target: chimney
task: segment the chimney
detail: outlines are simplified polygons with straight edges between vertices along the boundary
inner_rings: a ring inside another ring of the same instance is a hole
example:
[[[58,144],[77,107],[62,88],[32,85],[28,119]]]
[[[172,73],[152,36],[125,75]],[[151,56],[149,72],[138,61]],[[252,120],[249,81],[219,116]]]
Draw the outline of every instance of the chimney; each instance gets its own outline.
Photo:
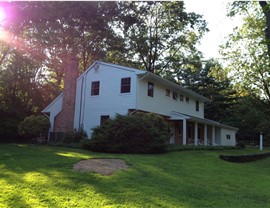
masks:
[[[64,81],[64,86],[62,104],[62,111],[55,117],[54,126],[54,131],[57,132],[62,132],[73,131],[75,105],[76,89],[76,82],[78,74],[78,63],[75,56],[69,56],[66,62]]]

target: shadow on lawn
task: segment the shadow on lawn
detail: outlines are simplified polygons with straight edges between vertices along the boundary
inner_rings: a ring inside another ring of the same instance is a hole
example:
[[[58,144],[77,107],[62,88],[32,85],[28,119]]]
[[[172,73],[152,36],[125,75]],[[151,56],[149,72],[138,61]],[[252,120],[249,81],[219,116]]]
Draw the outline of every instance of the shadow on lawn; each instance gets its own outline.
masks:
[[[175,190],[175,183],[180,182],[168,173],[164,176],[163,170],[154,167],[150,165],[141,165],[131,164],[130,169],[115,174],[111,176],[102,176],[92,173],[80,173],[72,170],[72,165],[82,159],[93,157],[93,155],[97,157],[110,157],[113,155],[104,154],[97,154],[85,151],[61,148],[33,146],[8,145],[6,150],[0,150],[0,161],[1,177],[5,190],[6,195],[0,201],[8,207],[15,207],[19,205],[24,208],[31,204],[40,206],[55,207],[71,206],[77,200],[79,204],[84,200],[90,201],[93,196],[88,194],[86,190],[92,190],[94,194],[100,195],[104,200],[102,206],[107,205],[123,206],[123,205],[135,207],[142,206],[146,203],[152,206],[166,206],[169,204],[176,206],[180,204],[177,196],[181,194],[179,190]],[[78,152],[77,157],[63,153]],[[114,155],[114,157],[118,157],[124,159],[121,155]]]
[[[223,201],[222,197],[230,199],[234,195],[228,190],[241,188],[237,183],[237,178],[220,178],[221,173],[226,171],[231,175],[235,174],[235,169],[229,169],[231,164],[221,162],[217,159],[210,163],[201,167],[201,156],[199,152],[193,153],[194,158],[190,158],[190,154],[182,154],[179,160],[179,153],[171,153],[164,155],[118,155],[95,153],[77,149],[61,148],[42,146],[34,146],[2,145],[5,147],[0,149],[0,184],[5,187],[5,191],[0,200],[1,204],[11,207],[24,207],[34,206],[49,207],[95,207],[110,206],[143,207],[147,206],[158,207],[216,207],[220,206],[218,200]],[[72,170],[72,165],[82,159],[93,158],[116,158],[123,159],[130,164],[130,168],[119,172],[111,176],[103,176],[92,173],[81,173]],[[193,160],[194,166],[190,167],[186,164],[188,160]],[[228,187],[219,183],[219,180],[226,180]],[[213,155],[209,155],[205,160],[213,158]],[[208,169],[211,168],[210,176]]]

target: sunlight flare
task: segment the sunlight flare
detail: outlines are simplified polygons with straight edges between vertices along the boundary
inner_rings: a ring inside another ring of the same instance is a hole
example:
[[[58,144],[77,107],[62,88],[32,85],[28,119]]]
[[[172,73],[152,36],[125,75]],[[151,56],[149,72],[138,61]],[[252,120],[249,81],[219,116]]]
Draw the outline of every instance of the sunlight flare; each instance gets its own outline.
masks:
[[[0,7],[0,27],[2,25],[6,17],[5,11],[4,8]]]

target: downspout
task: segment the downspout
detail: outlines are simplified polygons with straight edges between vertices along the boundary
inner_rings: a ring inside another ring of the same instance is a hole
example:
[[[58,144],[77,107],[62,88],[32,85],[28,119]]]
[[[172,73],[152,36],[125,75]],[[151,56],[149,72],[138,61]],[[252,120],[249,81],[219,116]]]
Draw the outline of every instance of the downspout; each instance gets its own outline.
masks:
[[[86,88],[87,78],[88,72],[91,70],[87,71],[86,75],[85,73],[84,89],[83,103],[82,110],[82,122],[81,123],[83,128],[84,124],[84,119],[85,109],[86,95]]]
[[[79,119],[79,130],[81,127],[81,120],[82,106],[82,102],[83,90],[84,78],[83,76],[81,85],[80,100],[80,104]]]

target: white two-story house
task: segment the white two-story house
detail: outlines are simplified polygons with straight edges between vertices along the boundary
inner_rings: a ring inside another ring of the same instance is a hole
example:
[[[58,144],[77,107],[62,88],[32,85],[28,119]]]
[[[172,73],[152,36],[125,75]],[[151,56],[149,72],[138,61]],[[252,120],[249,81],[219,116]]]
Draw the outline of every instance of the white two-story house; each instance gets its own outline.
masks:
[[[77,78],[76,82],[72,83],[69,78],[65,79],[65,90],[49,105],[42,112],[49,115],[51,126],[50,132],[59,132],[74,128],[75,129],[83,128],[91,139],[92,128],[101,125],[107,118],[113,118],[118,114],[124,115],[139,112],[152,112],[164,116],[170,124],[171,128],[171,137],[168,142],[173,143],[186,145],[190,144],[201,145],[223,145],[232,146],[236,144],[236,136],[237,128],[225,125],[215,121],[209,120],[204,118],[204,104],[210,100],[190,90],[189,90],[147,71],[97,61],[90,66],[84,73]],[[75,65],[70,64],[69,70],[77,69]],[[71,99],[75,101],[67,104]],[[69,126],[65,122],[70,122]],[[70,83],[75,87],[69,86]],[[69,110],[64,109],[69,108]]]

